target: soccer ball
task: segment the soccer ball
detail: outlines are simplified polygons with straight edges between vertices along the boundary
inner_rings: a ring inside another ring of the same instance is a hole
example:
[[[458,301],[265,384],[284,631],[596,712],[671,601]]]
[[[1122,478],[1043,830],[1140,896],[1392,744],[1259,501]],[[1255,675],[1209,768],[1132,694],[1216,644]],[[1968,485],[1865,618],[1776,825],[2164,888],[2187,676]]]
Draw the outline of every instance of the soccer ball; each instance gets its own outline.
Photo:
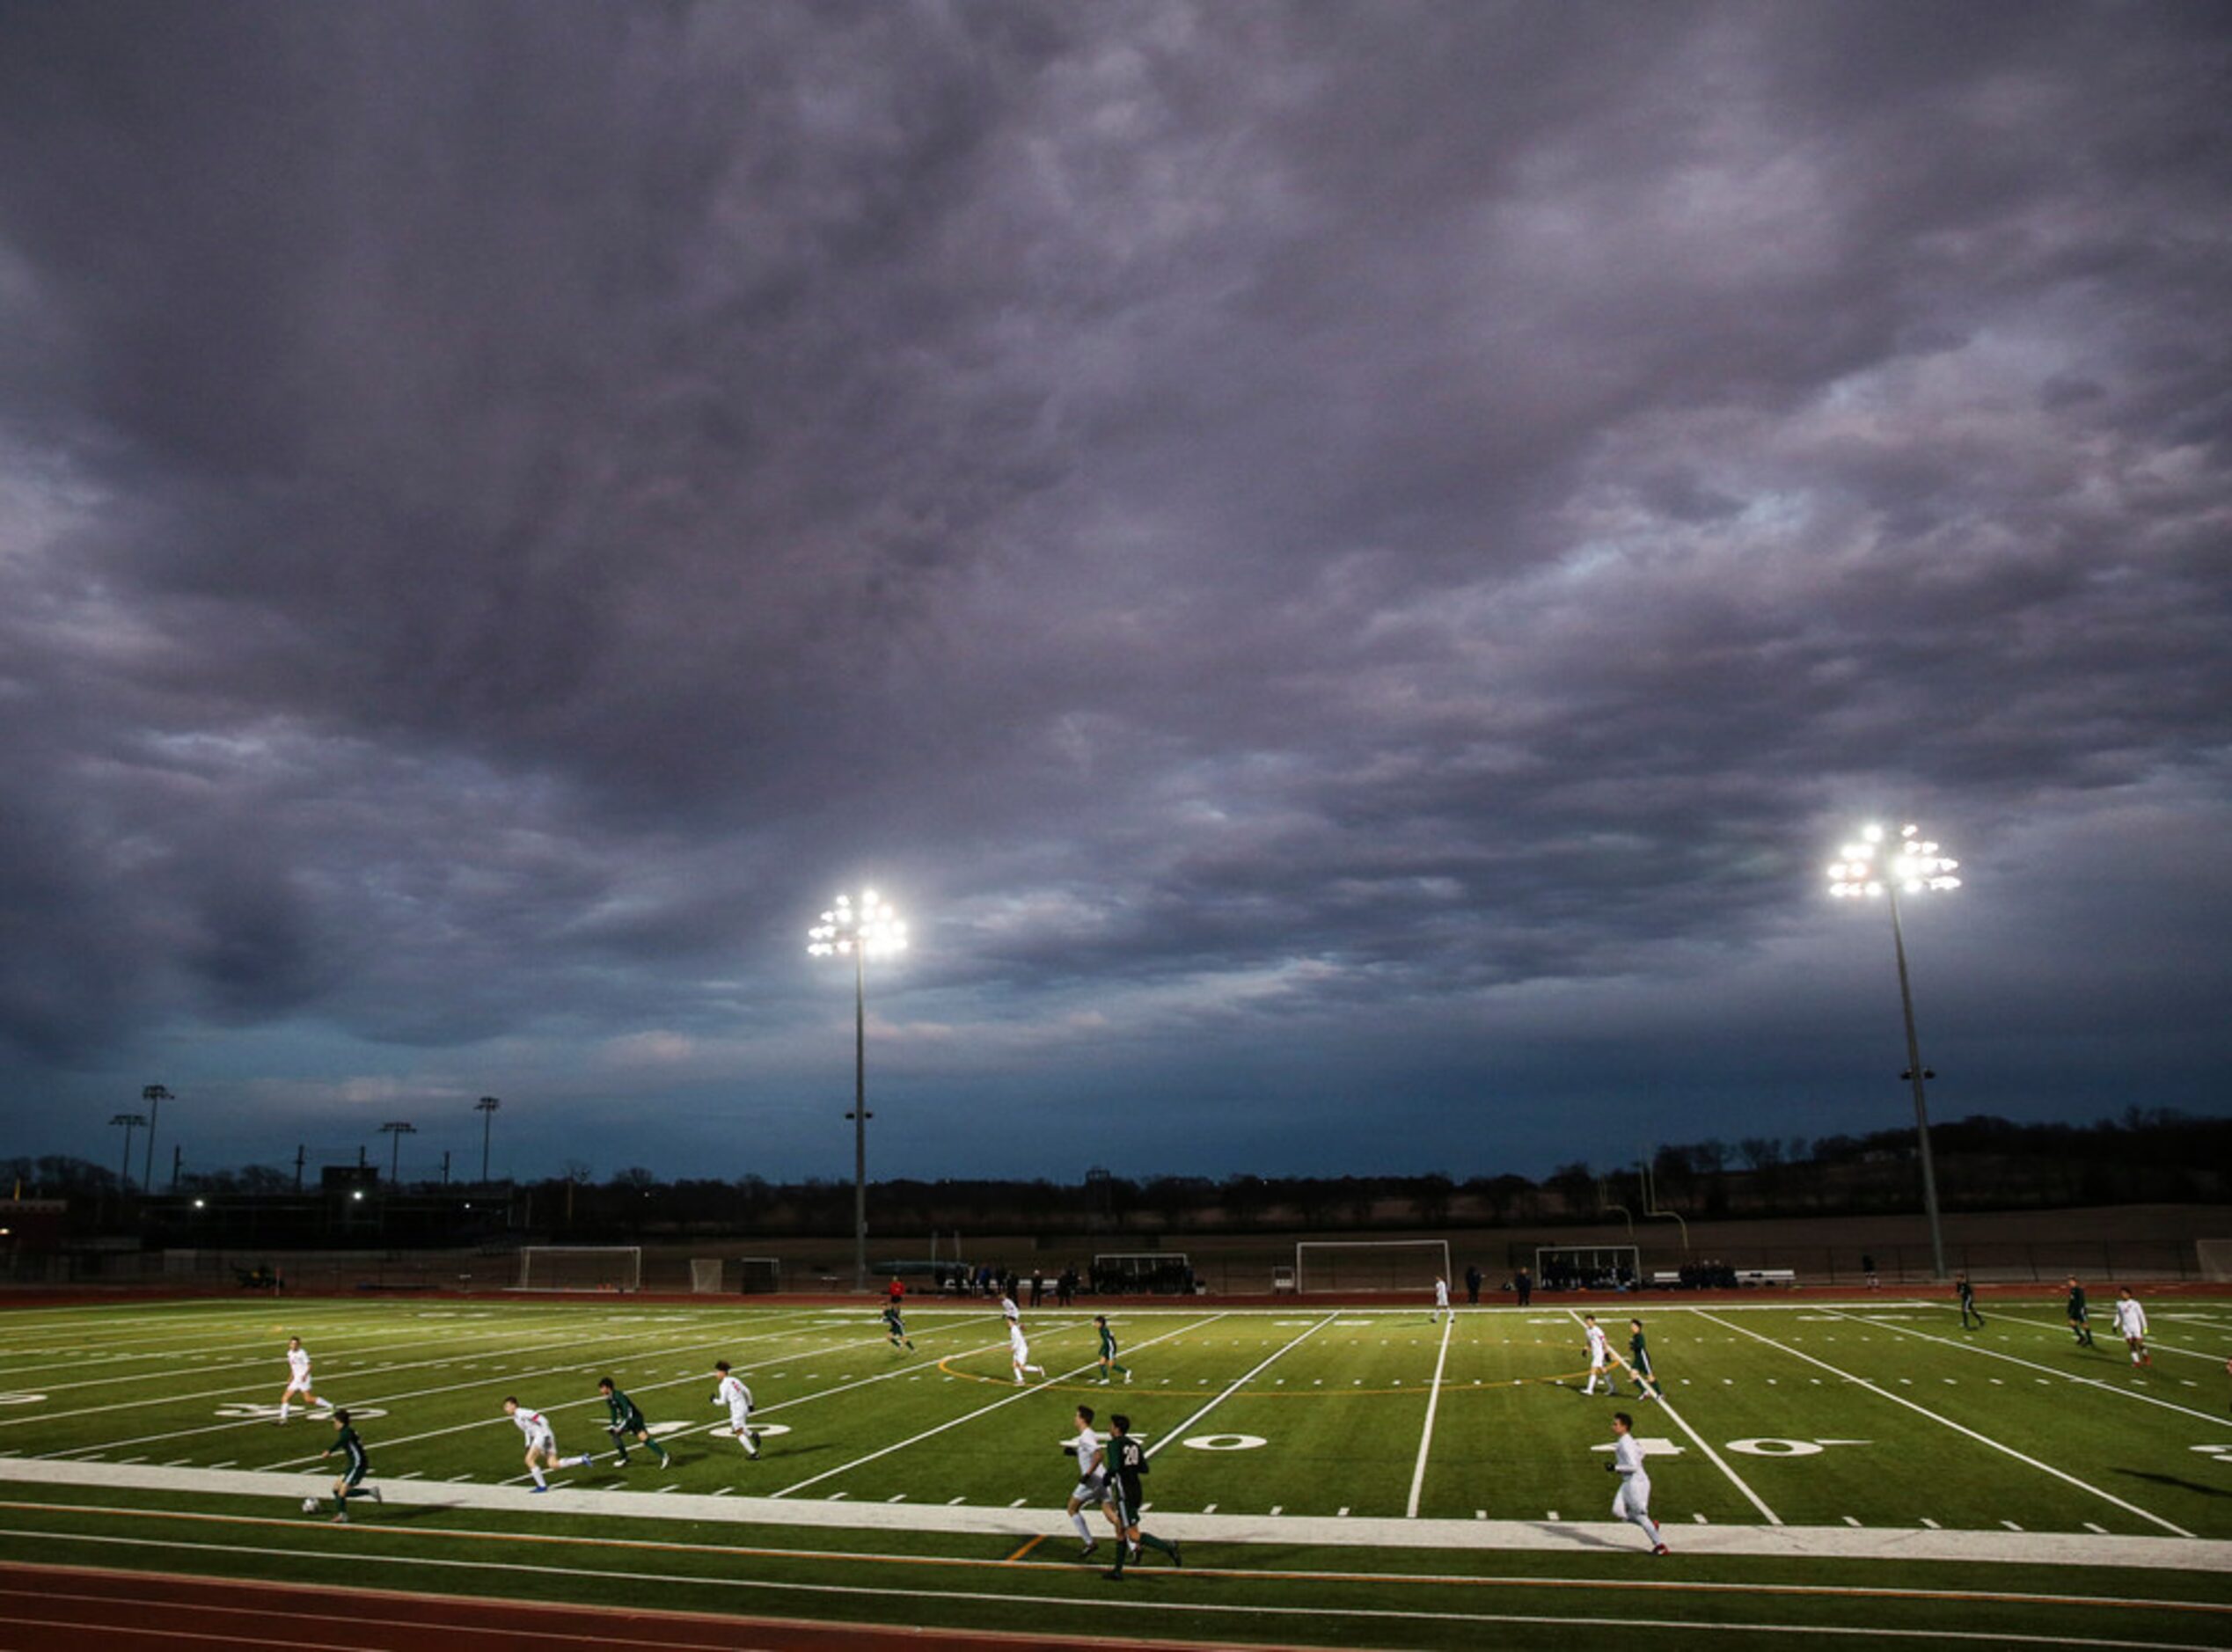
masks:
[[[302,1506],[303,1511],[306,1513],[316,1513],[319,1506],[317,1499],[313,1497],[306,1497],[303,1500]]]

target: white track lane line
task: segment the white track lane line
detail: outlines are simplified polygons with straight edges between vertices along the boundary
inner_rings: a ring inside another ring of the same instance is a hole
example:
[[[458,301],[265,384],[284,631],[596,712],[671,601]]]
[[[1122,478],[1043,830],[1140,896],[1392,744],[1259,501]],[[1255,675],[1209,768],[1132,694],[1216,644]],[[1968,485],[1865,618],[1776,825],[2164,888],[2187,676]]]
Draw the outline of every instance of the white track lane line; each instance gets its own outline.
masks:
[[[1701,1309],[1691,1309],[1692,1313],[1811,1363],[2006,1455],[2117,1506],[2184,1539],[2196,1535],[2168,1520],[2036,1458],[1870,1382],[1845,1372],[1818,1358],[1739,1326],[1731,1326]]]
[[[1451,1334],[1453,1330],[1454,1316],[1453,1312],[1444,1315],[1444,1332],[1434,1372],[1417,1455],[1405,1512],[1406,1517],[1416,1518],[1418,1515],[1440,1392]]]
[[[2001,1360],[2128,1399],[2178,1412],[2222,1429],[2232,1429],[2232,1420],[2117,1386],[2104,1379],[2060,1371],[2054,1368],[1971,1343],[1879,1322],[1876,1327],[1980,1356]],[[1853,1316],[1839,1315],[1849,1320]]]
[[[2221,1366],[2228,1356],[2223,1353],[2213,1353],[2179,1347],[2158,1341],[2150,1329],[2145,1339],[2149,1352],[2156,1350],[2209,1361]],[[2058,1329],[2067,1332],[2067,1322],[2058,1327],[2050,1322],[2032,1320],[2009,1314],[1998,1316],[2009,1323],[2051,1330]],[[2123,1339],[2115,1332],[2111,1302],[2106,1305],[2110,1313],[2098,1322],[2105,1327],[2112,1340],[2111,1345],[2122,1344]]]
[[[1034,1394],[1043,1388],[1098,1368],[1096,1359],[1036,1384],[1021,1385],[1015,1393],[867,1455],[767,1495],[780,1498],[881,1458]],[[1179,1327],[1132,1347],[1144,1348],[1197,1329],[1228,1316],[1221,1312],[1190,1326]]]
[[[1806,1623],[1581,1616],[1354,1607],[1316,1602],[1248,1604],[1101,1595],[1047,1595],[1029,1597],[1033,1608],[1076,1611],[1104,1634],[1120,1612],[1257,1619],[1281,1616],[1394,1622],[1599,1629],[1623,1638],[1641,1630],[1766,1634],[1791,1641],[1829,1636],[1936,1644],[1971,1643],[2111,1649],[2114,1652],[2214,1652],[2219,1641],[2171,1641],[1959,1630],[1939,1626],[1913,1628]],[[527,1580],[602,1580],[772,1593],[903,1601],[918,1607],[924,1597],[920,1586],[823,1583],[735,1575],[676,1574],[411,1554],[387,1555],[352,1546],[320,1553],[293,1548],[82,1534],[69,1539],[81,1545],[287,1557],[289,1561],[322,1560],[349,1569],[360,1583],[384,1566],[419,1571],[512,1574]],[[938,1599],[1013,1608],[1020,1597],[1011,1590],[940,1590]]]
[[[1665,1399],[1663,1386],[1658,1388],[1659,1399],[1647,1402],[1659,1406],[1669,1418],[1725,1476],[1773,1527],[1785,1524],[1715,1450]],[[1641,1389],[1642,1378],[1614,1351],[1614,1356]],[[1568,1307],[1567,1312],[1579,1323],[1579,1312]]]

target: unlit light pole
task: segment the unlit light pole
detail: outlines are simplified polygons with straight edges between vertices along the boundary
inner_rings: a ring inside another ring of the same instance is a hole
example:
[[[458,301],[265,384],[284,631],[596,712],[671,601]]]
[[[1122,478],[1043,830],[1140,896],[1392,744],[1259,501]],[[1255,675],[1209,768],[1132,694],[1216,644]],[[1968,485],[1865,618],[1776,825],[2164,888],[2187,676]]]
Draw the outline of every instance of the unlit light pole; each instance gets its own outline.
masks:
[[[152,1174],[152,1157],[160,1100],[176,1099],[163,1085],[154,1084],[143,1087],[142,1099],[150,1107],[146,1121],[148,1134],[146,1137],[143,1181],[143,1191],[151,1196],[153,1191]]]

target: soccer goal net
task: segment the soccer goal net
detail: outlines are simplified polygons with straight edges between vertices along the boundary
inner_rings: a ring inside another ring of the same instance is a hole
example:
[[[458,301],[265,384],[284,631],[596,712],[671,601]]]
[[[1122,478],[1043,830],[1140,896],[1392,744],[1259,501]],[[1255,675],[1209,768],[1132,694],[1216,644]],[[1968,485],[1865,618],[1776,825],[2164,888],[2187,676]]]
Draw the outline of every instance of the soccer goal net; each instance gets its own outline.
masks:
[[[640,1283],[641,1251],[638,1246],[524,1246],[520,1253],[521,1270],[517,1290],[560,1291],[637,1290]]]
[[[1296,1291],[1431,1292],[1436,1279],[1451,1279],[1448,1242],[1440,1239],[1370,1241],[1302,1241],[1297,1243],[1294,1272]]]
[[[1640,1276],[1640,1248],[1633,1245],[1538,1247],[1536,1254],[1536,1283],[1546,1290],[1627,1289],[1638,1284]]]
[[[723,1289],[723,1263],[720,1258],[692,1258],[690,1263],[692,1294],[719,1294]]]
[[[1090,1278],[1094,1292],[1103,1294],[1188,1294],[1194,1290],[1195,1277],[1187,1253],[1160,1251],[1145,1253],[1105,1253],[1094,1255]]]
[[[781,1288],[781,1267],[779,1259],[766,1257],[744,1257],[737,1260],[738,1291],[744,1293],[766,1294],[779,1292]]]
[[[2203,1278],[2215,1283],[2232,1279],[2232,1239],[2204,1239],[2196,1241],[2197,1258]]]

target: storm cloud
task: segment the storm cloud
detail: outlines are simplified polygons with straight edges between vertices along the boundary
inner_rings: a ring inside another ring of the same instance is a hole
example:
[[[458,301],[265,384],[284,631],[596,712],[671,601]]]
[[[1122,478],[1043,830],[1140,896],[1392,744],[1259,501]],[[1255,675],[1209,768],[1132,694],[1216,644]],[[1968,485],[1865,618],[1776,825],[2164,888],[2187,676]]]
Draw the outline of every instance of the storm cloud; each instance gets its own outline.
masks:
[[[875,881],[914,920],[915,950],[870,982],[882,1164],[936,1173],[1526,1167],[1775,1122],[1806,1133],[1895,1122],[1902,1056],[1885,925],[1826,900],[1821,863],[1862,818],[1920,819],[1966,863],[1967,888],[1909,922],[1927,1042],[1949,1111],[2083,1117],[2134,1104],[2221,1109],[2232,510],[2232,31],[2214,7],[1286,4],[0,4],[0,1079],[19,1151],[106,1151],[96,1118],[162,1078],[196,1158],[226,1163],[415,1117],[429,1151],[474,1135],[471,1098],[503,1093],[516,1170],[623,1153],[559,1137],[622,1110],[633,1153],[719,1174],[845,1170],[851,984],[809,964],[801,932],[837,888]]]

